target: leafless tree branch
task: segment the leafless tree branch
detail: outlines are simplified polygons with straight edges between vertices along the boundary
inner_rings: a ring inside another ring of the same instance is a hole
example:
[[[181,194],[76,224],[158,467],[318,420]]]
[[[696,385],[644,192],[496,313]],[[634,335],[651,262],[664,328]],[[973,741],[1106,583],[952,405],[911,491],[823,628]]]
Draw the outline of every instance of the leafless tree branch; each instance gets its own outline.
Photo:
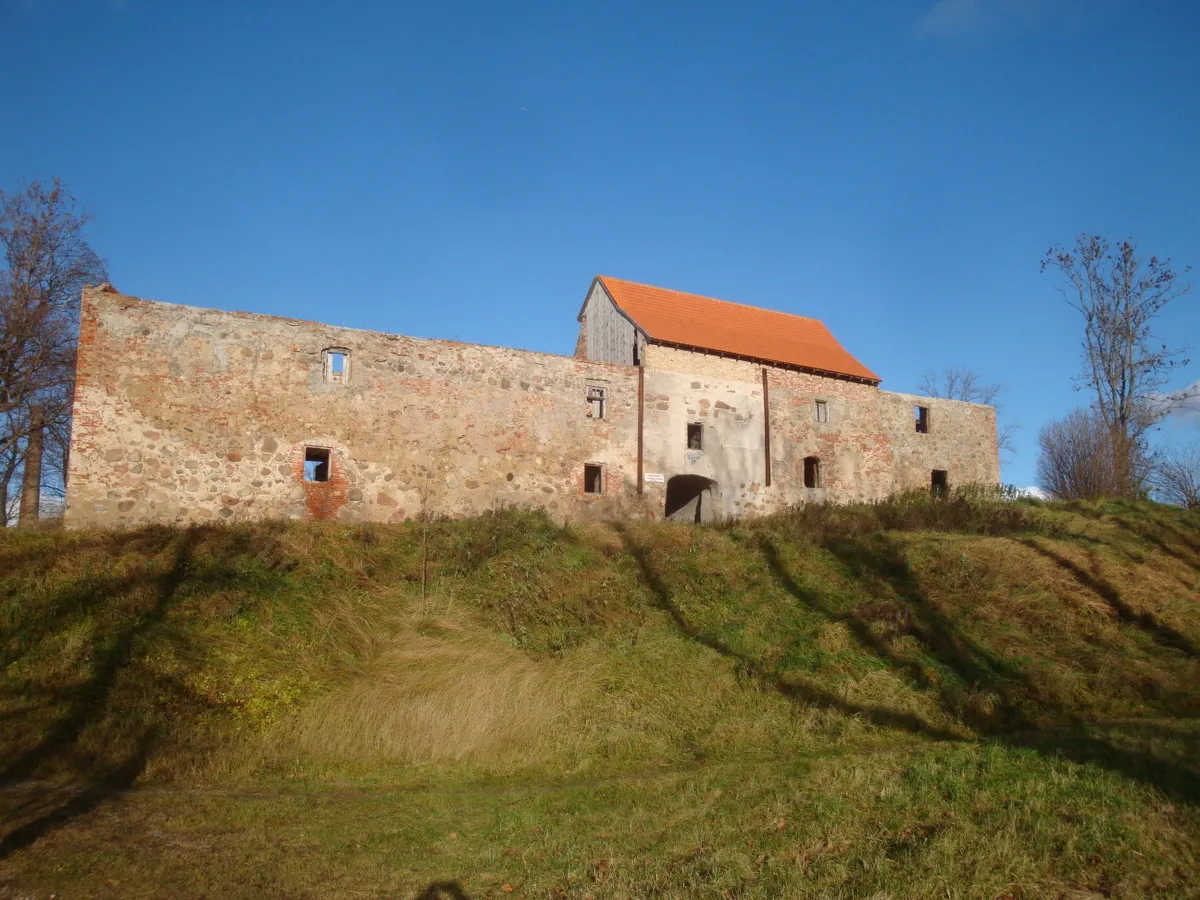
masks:
[[[1021,425],[1013,423],[1000,424],[999,418],[1002,407],[999,398],[1003,390],[1003,385],[997,382],[985,382],[979,374],[968,368],[945,367],[940,374],[931,370],[926,372],[918,386],[918,391],[927,396],[975,403],[993,407],[997,413],[997,438],[998,450],[1010,457],[1016,454],[1015,439]]]

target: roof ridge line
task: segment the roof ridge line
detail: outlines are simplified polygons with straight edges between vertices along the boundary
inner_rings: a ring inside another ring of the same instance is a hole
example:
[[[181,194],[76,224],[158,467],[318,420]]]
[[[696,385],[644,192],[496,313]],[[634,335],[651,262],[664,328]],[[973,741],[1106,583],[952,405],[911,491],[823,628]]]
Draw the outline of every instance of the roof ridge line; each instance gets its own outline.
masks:
[[[718,298],[640,282],[636,282],[611,276],[597,275],[596,278],[602,281],[606,279],[645,288],[693,297],[753,310],[783,315],[818,323],[824,325],[823,321],[815,317],[773,309],[761,306]]]

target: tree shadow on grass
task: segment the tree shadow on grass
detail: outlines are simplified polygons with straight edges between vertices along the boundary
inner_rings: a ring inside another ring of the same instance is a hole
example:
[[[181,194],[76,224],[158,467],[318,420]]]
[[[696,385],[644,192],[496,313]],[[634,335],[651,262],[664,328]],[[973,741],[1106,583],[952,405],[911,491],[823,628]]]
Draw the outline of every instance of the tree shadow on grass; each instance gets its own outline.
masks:
[[[1116,723],[1086,723],[999,736],[999,740],[1009,745],[1034,750],[1044,755],[1061,757],[1080,764],[1093,764],[1136,782],[1151,786],[1172,799],[1200,806],[1200,772],[1194,763],[1200,756],[1200,726],[1185,730],[1169,722],[1148,720]]]
[[[417,896],[416,900],[471,900],[458,881],[439,881],[431,883]]]
[[[152,583],[155,595],[152,607],[134,620],[132,624],[118,633],[110,646],[93,652],[90,676],[71,691],[67,710],[37,744],[0,768],[0,782],[21,780],[29,776],[51,755],[74,742],[86,726],[105,710],[121,669],[127,666],[135,641],[162,622],[179,586],[187,575],[190,554],[199,536],[196,530],[188,529],[176,543],[171,564],[159,575],[146,572],[103,585],[108,591],[127,590],[140,583]],[[70,615],[86,614],[91,605],[72,596]],[[87,600],[98,602],[115,595],[102,590],[89,592]],[[50,620],[59,623],[65,613],[61,612]]]
[[[812,685],[785,679],[777,673],[768,670],[756,660],[731,648],[727,643],[694,627],[686,618],[673,598],[669,587],[651,565],[647,551],[634,540],[628,528],[621,522],[613,526],[621,536],[626,548],[637,564],[643,581],[650,590],[657,605],[667,613],[681,632],[691,639],[736,662],[740,670],[789,699],[797,702],[837,711],[848,716],[856,716],[874,724],[906,731],[939,740],[957,740],[958,735],[936,727],[909,713],[852,703]]]
[[[63,541],[26,568],[0,569],[0,573],[15,571],[48,583],[62,582],[42,608],[35,610],[22,602],[21,615],[13,617],[10,625],[0,631],[0,668],[32,653],[40,642],[87,618],[93,613],[119,598],[148,586],[160,586],[161,576],[146,568],[146,561],[155,559],[175,547],[177,553],[180,539],[188,542],[188,551],[206,541],[219,540],[222,559],[204,565],[200,574],[190,578],[196,585],[214,590],[237,584],[242,576],[233,568],[225,564],[227,560],[263,549],[253,544],[250,532],[226,527],[194,526],[188,529],[154,526],[135,532],[112,532]],[[105,559],[124,556],[135,562],[124,574],[97,576],[87,569],[74,577],[65,579],[53,570],[65,555],[93,561],[98,553]],[[20,580],[13,582],[0,581],[0,598],[4,591],[20,591],[23,586]],[[9,559],[0,554],[0,563]]]
[[[141,737],[134,752],[119,764],[111,767],[80,790],[70,792],[64,801],[56,791],[39,791],[33,799],[8,811],[9,815],[24,818],[25,822],[0,838],[0,860],[4,860],[12,854],[33,844],[52,830],[89,813],[103,801],[129,790],[143,771],[152,749],[154,736],[152,731],[147,731]]]
[[[1187,803],[1200,804],[1200,774],[1194,762],[1200,752],[1200,730],[1146,720],[1107,726],[1079,721],[1078,711],[1065,708],[1059,700],[1039,694],[1016,663],[996,657],[967,636],[923,595],[899,548],[884,538],[832,545],[831,552],[860,575],[871,574],[888,583],[913,614],[912,633],[927,654],[954,673],[969,687],[998,694],[1001,708],[995,713],[975,715],[959,703],[953,691],[934,687],[938,704],[949,716],[974,730],[982,739],[1087,764],[1095,764]],[[646,548],[639,546],[626,526],[616,525],[629,553],[636,560],[643,580],[658,603],[685,636],[737,662],[738,666],[791,700],[859,717],[873,724],[939,740],[965,741],[962,735],[935,726],[911,714],[847,702],[813,684],[793,682],[745,654],[733,650],[727,642],[692,625],[673,598],[670,587],[652,565]],[[856,614],[830,610],[827,603],[803,587],[787,570],[776,548],[767,541],[759,543],[767,565],[786,592],[808,608],[846,625],[863,647],[904,676],[909,676],[912,661],[900,659],[890,648],[881,648],[869,621],[849,622]],[[1039,720],[1059,723],[1052,727],[1037,726],[1024,703],[1037,709]],[[1154,749],[1169,743],[1164,753]]]
[[[900,547],[884,535],[867,538],[829,538],[823,543],[825,547],[860,583],[886,585],[899,601],[897,605],[905,617],[905,631],[916,641],[930,661],[950,671],[962,684],[985,688],[1001,698],[1001,704],[985,714],[962,704],[943,684],[944,680],[927,677],[917,683],[919,687],[935,690],[941,706],[978,732],[1030,727],[1030,720],[1020,704],[1020,698],[1029,692],[1029,682],[1019,668],[987,651],[955,627],[949,618],[923,595]],[[776,546],[767,537],[759,541],[759,549],[778,582],[796,599],[811,606],[811,593],[802,590],[783,564]],[[852,617],[858,619],[858,627],[852,629],[856,636],[864,632],[873,636],[872,623],[863,616],[861,604]]]
[[[22,783],[45,772],[70,772],[84,782],[47,790],[32,784],[17,803],[5,804],[4,820],[22,823],[0,838],[0,860],[33,843],[53,829],[93,810],[103,799],[116,797],[133,786],[158,746],[159,733],[153,717],[187,719],[212,707],[210,702],[196,695],[179,677],[137,673],[137,678],[153,678],[154,703],[159,707],[144,722],[117,710],[122,682],[149,640],[172,642],[187,651],[187,640],[163,627],[186,581],[189,590],[218,587],[237,576],[229,561],[248,549],[248,535],[211,528],[194,527],[174,532],[174,541],[151,543],[170,557],[156,564],[157,556],[143,557],[143,566],[131,575],[95,581],[86,576],[66,584],[49,604],[47,614],[26,627],[19,643],[26,652],[55,632],[95,618],[101,604],[112,603],[122,624],[114,631],[93,633],[89,674],[78,684],[62,690],[39,691],[35,684],[17,687],[26,700],[38,695],[46,706],[61,703],[63,707],[34,744],[0,764],[0,784]],[[219,540],[205,561],[197,561],[197,546],[214,535]],[[95,744],[99,728],[103,746],[88,748],[85,735]],[[139,609],[128,608],[145,594],[147,602]]]
[[[1079,713],[1038,688],[1016,664],[995,656],[965,634],[924,595],[900,548],[885,536],[857,541],[827,541],[825,546],[857,575],[874,574],[889,584],[920,624],[912,632],[928,653],[952,670],[970,687],[989,691],[1000,698],[999,707],[984,716],[956,702],[953,692],[942,690],[938,705],[982,736],[1082,763],[1093,763],[1159,789],[1179,799],[1200,803],[1200,773],[1191,764],[1200,749],[1200,730],[1181,730],[1159,721],[1126,722],[1116,726],[1079,722]],[[1123,604],[1113,586],[1074,567],[1074,574],[1091,578],[1085,584],[1125,610],[1133,623],[1150,630],[1162,643],[1180,650],[1190,646],[1184,638],[1149,617],[1137,616]],[[1072,564],[1028,538],[1020,541],[1060,563]],[[791,576],[777,563],[772,569],[790,591]],[[1147,748],[1164,743],[1171,744],[1171,760]],[[1037,727],[1035,719],[1060,723],[1050,729]]]
[[[1138,538],[1153,545],[1159,550],[1187,566],[1195,572],[1200,574],[1200,545],[1190,539],[1180,530],[1164,522],[1155,523],[1160,530],[1171,536],[1172,541],[1168,541],[1163,535],[1157,534],[1149,528],[1139,526],[1124,517],[1115,517],[1113,520],[1119,527]]]
[[[757,546],[775,580],[805,609],[816,613],[828,621],[840,623],[850,630],[854,638],[863,649],[904,675],[920,688],[931,688],[934,682],[918,661],[903,657],[896,653],[888,640],[876,633],[871,622],[856,611],[850,612],[836,609],[818,593],[804,588],[785,570],[776,546],[767,539],[759,539]],[[911,630],[910,624],[906,621],[900,623],[901,628]],[[907,610],[899,610],[900,617],[907,619]],[[896,610],[882,611],[885,617],[889,612],[895,615]]]
[[[1173,628],[1159,621],[1149,612],[1137,612],[1124,602],[1119,591],[1096,571],[1090,573],[1066,557],[1032,539],[1022,539],[1021,543],[1072,575],[1078,582],[1107,603],[1121,622],[1141,629],[1163,646],[1181,652],[1190,657],[1197,658],[1198,654],[1196,646],[1185,636]]]
[[[49,575],[64,562],[89,558],[98,553],[110,559],[124,554],[134,558],[155,556],[170,546],[179,533],[179,529],[168,525],[153,525],[133,530],[111,530],[22,532],[9,529],[0,529],[0,573],[19,572],[28,579],[41,579]]]
[[[1143,544],[1149,544],[1200,573],[1200,517],[1192,511],[1186,511],[1162,505],[1148,508],[1145,504],[1122,500],[1109,500],[1098,508],[1077,500],[1065,504],[1065,508],[1083,517],[1115,525]],[[1071,534],[1070,539],[1108,547],[1129,556],[1129,551],[1113,540],[1106,541],[1085,535]],[[1190,534],[1186,526],[1190,526],[1193,530]],[[1155,509],[1152,516],[1149,509]],[[1172,517],[1177,524],[1171,524]]]

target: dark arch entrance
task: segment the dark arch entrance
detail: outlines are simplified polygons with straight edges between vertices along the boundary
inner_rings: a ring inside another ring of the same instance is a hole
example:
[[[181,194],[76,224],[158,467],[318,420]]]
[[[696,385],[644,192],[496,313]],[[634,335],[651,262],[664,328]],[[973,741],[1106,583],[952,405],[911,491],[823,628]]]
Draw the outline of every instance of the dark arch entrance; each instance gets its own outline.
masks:
[[[666,517],[673,520],[698,523],[713,521],[716,512],[715,497],[717,490],[717,483],[710,479],[696,475],[677,475],[667,481],[665,513]]]

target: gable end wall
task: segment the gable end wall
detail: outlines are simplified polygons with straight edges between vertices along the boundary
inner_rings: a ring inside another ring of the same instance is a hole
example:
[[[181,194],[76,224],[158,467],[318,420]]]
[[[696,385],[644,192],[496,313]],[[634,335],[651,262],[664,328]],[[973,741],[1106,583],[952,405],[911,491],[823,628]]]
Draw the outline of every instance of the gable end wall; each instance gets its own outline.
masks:
[[[615,363],[627,366],[634,365],[634,344],[641,341],[640,335],[632,323],[616,308],[597,279],[592,285],[584,308],[581,326],[581,343],[586,343],[586,358],[593,361]]]

